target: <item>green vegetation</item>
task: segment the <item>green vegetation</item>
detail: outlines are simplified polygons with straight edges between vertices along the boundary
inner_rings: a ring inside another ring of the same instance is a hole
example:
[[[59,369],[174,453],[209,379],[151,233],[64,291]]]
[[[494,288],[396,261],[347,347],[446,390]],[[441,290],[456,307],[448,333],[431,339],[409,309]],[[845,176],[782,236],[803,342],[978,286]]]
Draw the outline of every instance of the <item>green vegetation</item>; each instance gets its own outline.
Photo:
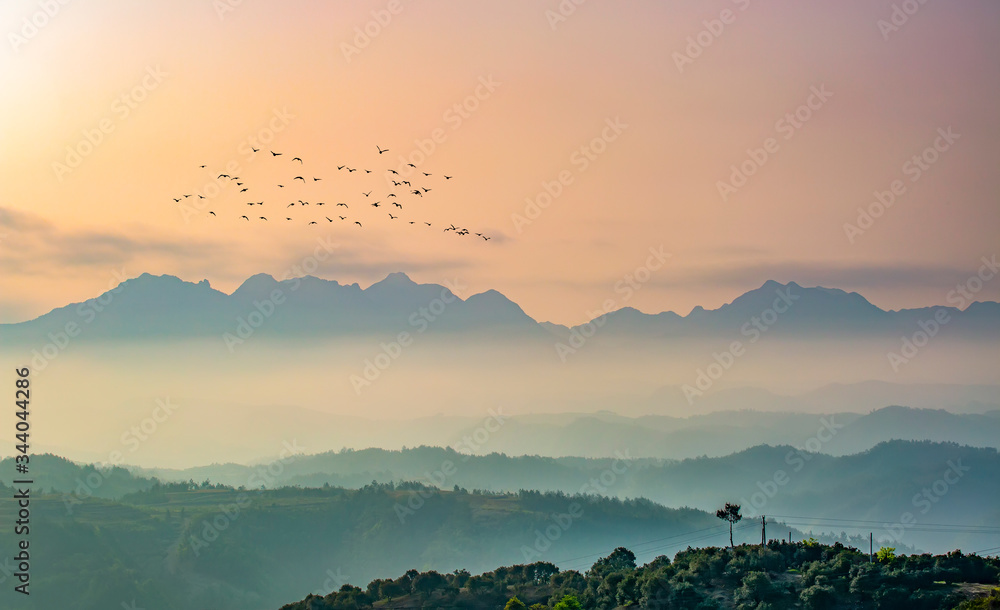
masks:
[[[924,610],[955,608],[972,610],[1000,608],[1000,588],[983,597],[1000,578],[1000,560],[953,552],[945,555],[884,556],[884,561],[872,563],[868,555],[848,546],[776,542],[765,545],[741,545],[734,548],[687,548],[671,560],[663,555],[637,568],[634,553],[622,547],[595,562],[587,572],[561,571],[550,563],[541,562],[503,567],[470,578],[467,571],[444,575],[411,570],[395,580],[381,579],[370,582],[365,590],[347,584],[325,596],[312,595],[301,601],[283,606],[281,610],[342,610],[366,608],[438,608],[564,610],[663,609],[705,609],[770,610],[790,608],[813,610],[852,608]]]

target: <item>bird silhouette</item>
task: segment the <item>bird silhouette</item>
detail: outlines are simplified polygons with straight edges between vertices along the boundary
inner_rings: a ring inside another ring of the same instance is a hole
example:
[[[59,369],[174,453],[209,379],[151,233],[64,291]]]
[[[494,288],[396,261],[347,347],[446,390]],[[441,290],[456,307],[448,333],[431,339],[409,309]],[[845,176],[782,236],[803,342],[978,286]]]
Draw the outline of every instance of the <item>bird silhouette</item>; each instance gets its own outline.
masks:
[[[367,197],[371,194],[372,191],[370,191],[366,193],[363,192],[364,196]]]
[[[432,174],[424,172],[424,176],[428,176],[428,177],[432,175]]]
[[[390,171],[392,174],[399,175],[397,171],[391,169],[387,170]]]
[[[249,189],[248,188],[245,188],[241,189],[240,193],[245,192]]]
[[[218,216],[213,212],[215,211],[209,211],[209,215],[210,214],[214,216]]]
[[[325,205],[325,202],[317,202],[316,204],[317,206],[321,206]]]
[[[247,216],[243,215],[240,217],[249,221],[249,218]]]
[[[317,224],[317,222],[316,221],[312,221],[307,224],[312,225]]]
[[[347,218],[343,216],[339,216],[339,217],[341,220],[345,220]]]
[[[348,169],[349,172],[353,172],[357,171],[355,167],[355,169],[349,168]]]
[[[224,178],[229,178],[231,177],[227,174],[220,174],[218,177],[219,179]]]
[[[267,218],[262,216],[258,218],[265,221],[267,221]]]
[[[313,181],[316,182],[314,181],[319,181],[323,180],[321,178],[313,177]]]
[[[486,241],[487,241],[492,238],[490,237],[484,236],[480,236]]]
[[[423,187],[422,188],[423,192],[430,192],[431,189],[430,189]]]
[[[176,202],[180,202],[182,200],[178,198],[174,198],[175,203]]]
[[[449,176],[445,175],[444,177],[446,180],[450,180],[452,177],[453,176]]]
[[[415,168],[417,167],[413,164],[411,163],[407,165],[410,167]]]
[[[251,148],[254,153],[259,152],[260,149],[257,149],[251,146]]]
[[[376,202],[371,204],[373,208],[374,207],[379,207],[379,202]]]
[[[342,166],[337,166],[337,169],[340,170],[341,170],[345,167],[347,166],[344,165],[340,165]]]
[[[333,222],[332,219],[331,219],[328,217],[323,217],[326,219],[330,222]]]
[[[284,153],[277,153],[273,151],[270,151],[273,157],[274,156],[280,156]]]
[[[430,227],[431,225],[432,227],[432,224],[428,222],[425,222],[426,225]]]
[[[292,160],[293,162],[296,161],[300,162],[301,165],[302,163],[302,159],[298,157],[294,157]]]
[[[285,207],[288,208],[286,207],[291,207],[295,205],[295,203],[290,203]]]
[[[292,219],[293,218],[287,217],[286,216],[286,220],[291,221]]]
[[[389,215],[390,219],[394,219],[398,218],[397,216],[393,216],[390,212]]]
[[[346,208],[349,207],[346,203],[338,203],[337,206],[342,206]]]
[[[358,226],[363,228],[363,226],[360,222],[356,221],[355,222],[354,224],[357,224]]]
[[[388,152],[388,149],[381,149],[377,144],[377,147],[379,154],[384,154],[382,153]]]
[[[393,205],[401,209],[402,209],[402,205],[396,202],[393,202]]]
[[[302,181],[305,182],[305,179],[301,176],[296,176],[293,180],[297,179]]]
[[[200,165],[199,167],[204,169],[205,167],[206,169],[206,165]]]

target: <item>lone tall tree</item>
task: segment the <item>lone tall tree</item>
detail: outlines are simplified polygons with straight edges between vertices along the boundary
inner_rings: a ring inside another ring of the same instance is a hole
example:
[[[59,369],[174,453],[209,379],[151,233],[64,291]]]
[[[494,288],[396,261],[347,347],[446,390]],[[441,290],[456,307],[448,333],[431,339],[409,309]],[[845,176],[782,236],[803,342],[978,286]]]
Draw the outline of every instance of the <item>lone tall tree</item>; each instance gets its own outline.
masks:
[[[734,524],[742,520],[742,515],[740,514],[741,506],[737,504],[726,503],[724,508],[717,510],[716,515],[720,519],[725,520],[729,523],[730,543],[731,547],[734,547],[733,538],[733,528]]]

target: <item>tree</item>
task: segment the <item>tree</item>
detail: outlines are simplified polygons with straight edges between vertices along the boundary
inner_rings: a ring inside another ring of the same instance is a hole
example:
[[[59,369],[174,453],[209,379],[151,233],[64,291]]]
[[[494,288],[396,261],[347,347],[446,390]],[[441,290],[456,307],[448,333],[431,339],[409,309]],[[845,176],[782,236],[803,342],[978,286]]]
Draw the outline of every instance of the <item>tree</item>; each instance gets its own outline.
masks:
[[[527,610],[525,604],[519,600],[516,596],[509,599],[504,608],[504,610]]]
[[[880,547],[876,555],[877,560],[881,563],[891,563],[896,558],[895,549],[894,547]]]
[[[604,572],[628,570],[634,570],[636,567],[636,558],[633,552],[624,547],[617,547],[609,556],[598,559],[592,567],[592,570],[599,572]]]
[[[733,536],[733,526],[743,518],[740,512],[741,508],[740,504],[732,504],[727,502],[724,508],[717,510],[716,515],[719,518],[728,522],[729,523],[730,543],[731,547],[734,547]]]
[[[554,610],[582,610],[582,607],[576,596],[570,595],[566,595],[554,606]]]

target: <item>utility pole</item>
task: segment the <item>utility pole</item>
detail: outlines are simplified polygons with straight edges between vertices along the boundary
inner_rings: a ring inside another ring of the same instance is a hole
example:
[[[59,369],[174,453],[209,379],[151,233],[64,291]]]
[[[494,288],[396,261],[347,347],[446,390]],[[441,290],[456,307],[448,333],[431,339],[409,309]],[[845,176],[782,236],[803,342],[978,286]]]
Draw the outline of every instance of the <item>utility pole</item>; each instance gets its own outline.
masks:
[[[789,544],[793,543],[792,542],[792,533],[793,532],[789,531],[789,536],[788,541],[789,539]]]
[[[762,535],[762,543],[761,541],[762,546],[766,546],[766,518],[763,514],[761,517]]]
[[[870,532],[870,563],[873,563],[873,534],[874,533]]]

